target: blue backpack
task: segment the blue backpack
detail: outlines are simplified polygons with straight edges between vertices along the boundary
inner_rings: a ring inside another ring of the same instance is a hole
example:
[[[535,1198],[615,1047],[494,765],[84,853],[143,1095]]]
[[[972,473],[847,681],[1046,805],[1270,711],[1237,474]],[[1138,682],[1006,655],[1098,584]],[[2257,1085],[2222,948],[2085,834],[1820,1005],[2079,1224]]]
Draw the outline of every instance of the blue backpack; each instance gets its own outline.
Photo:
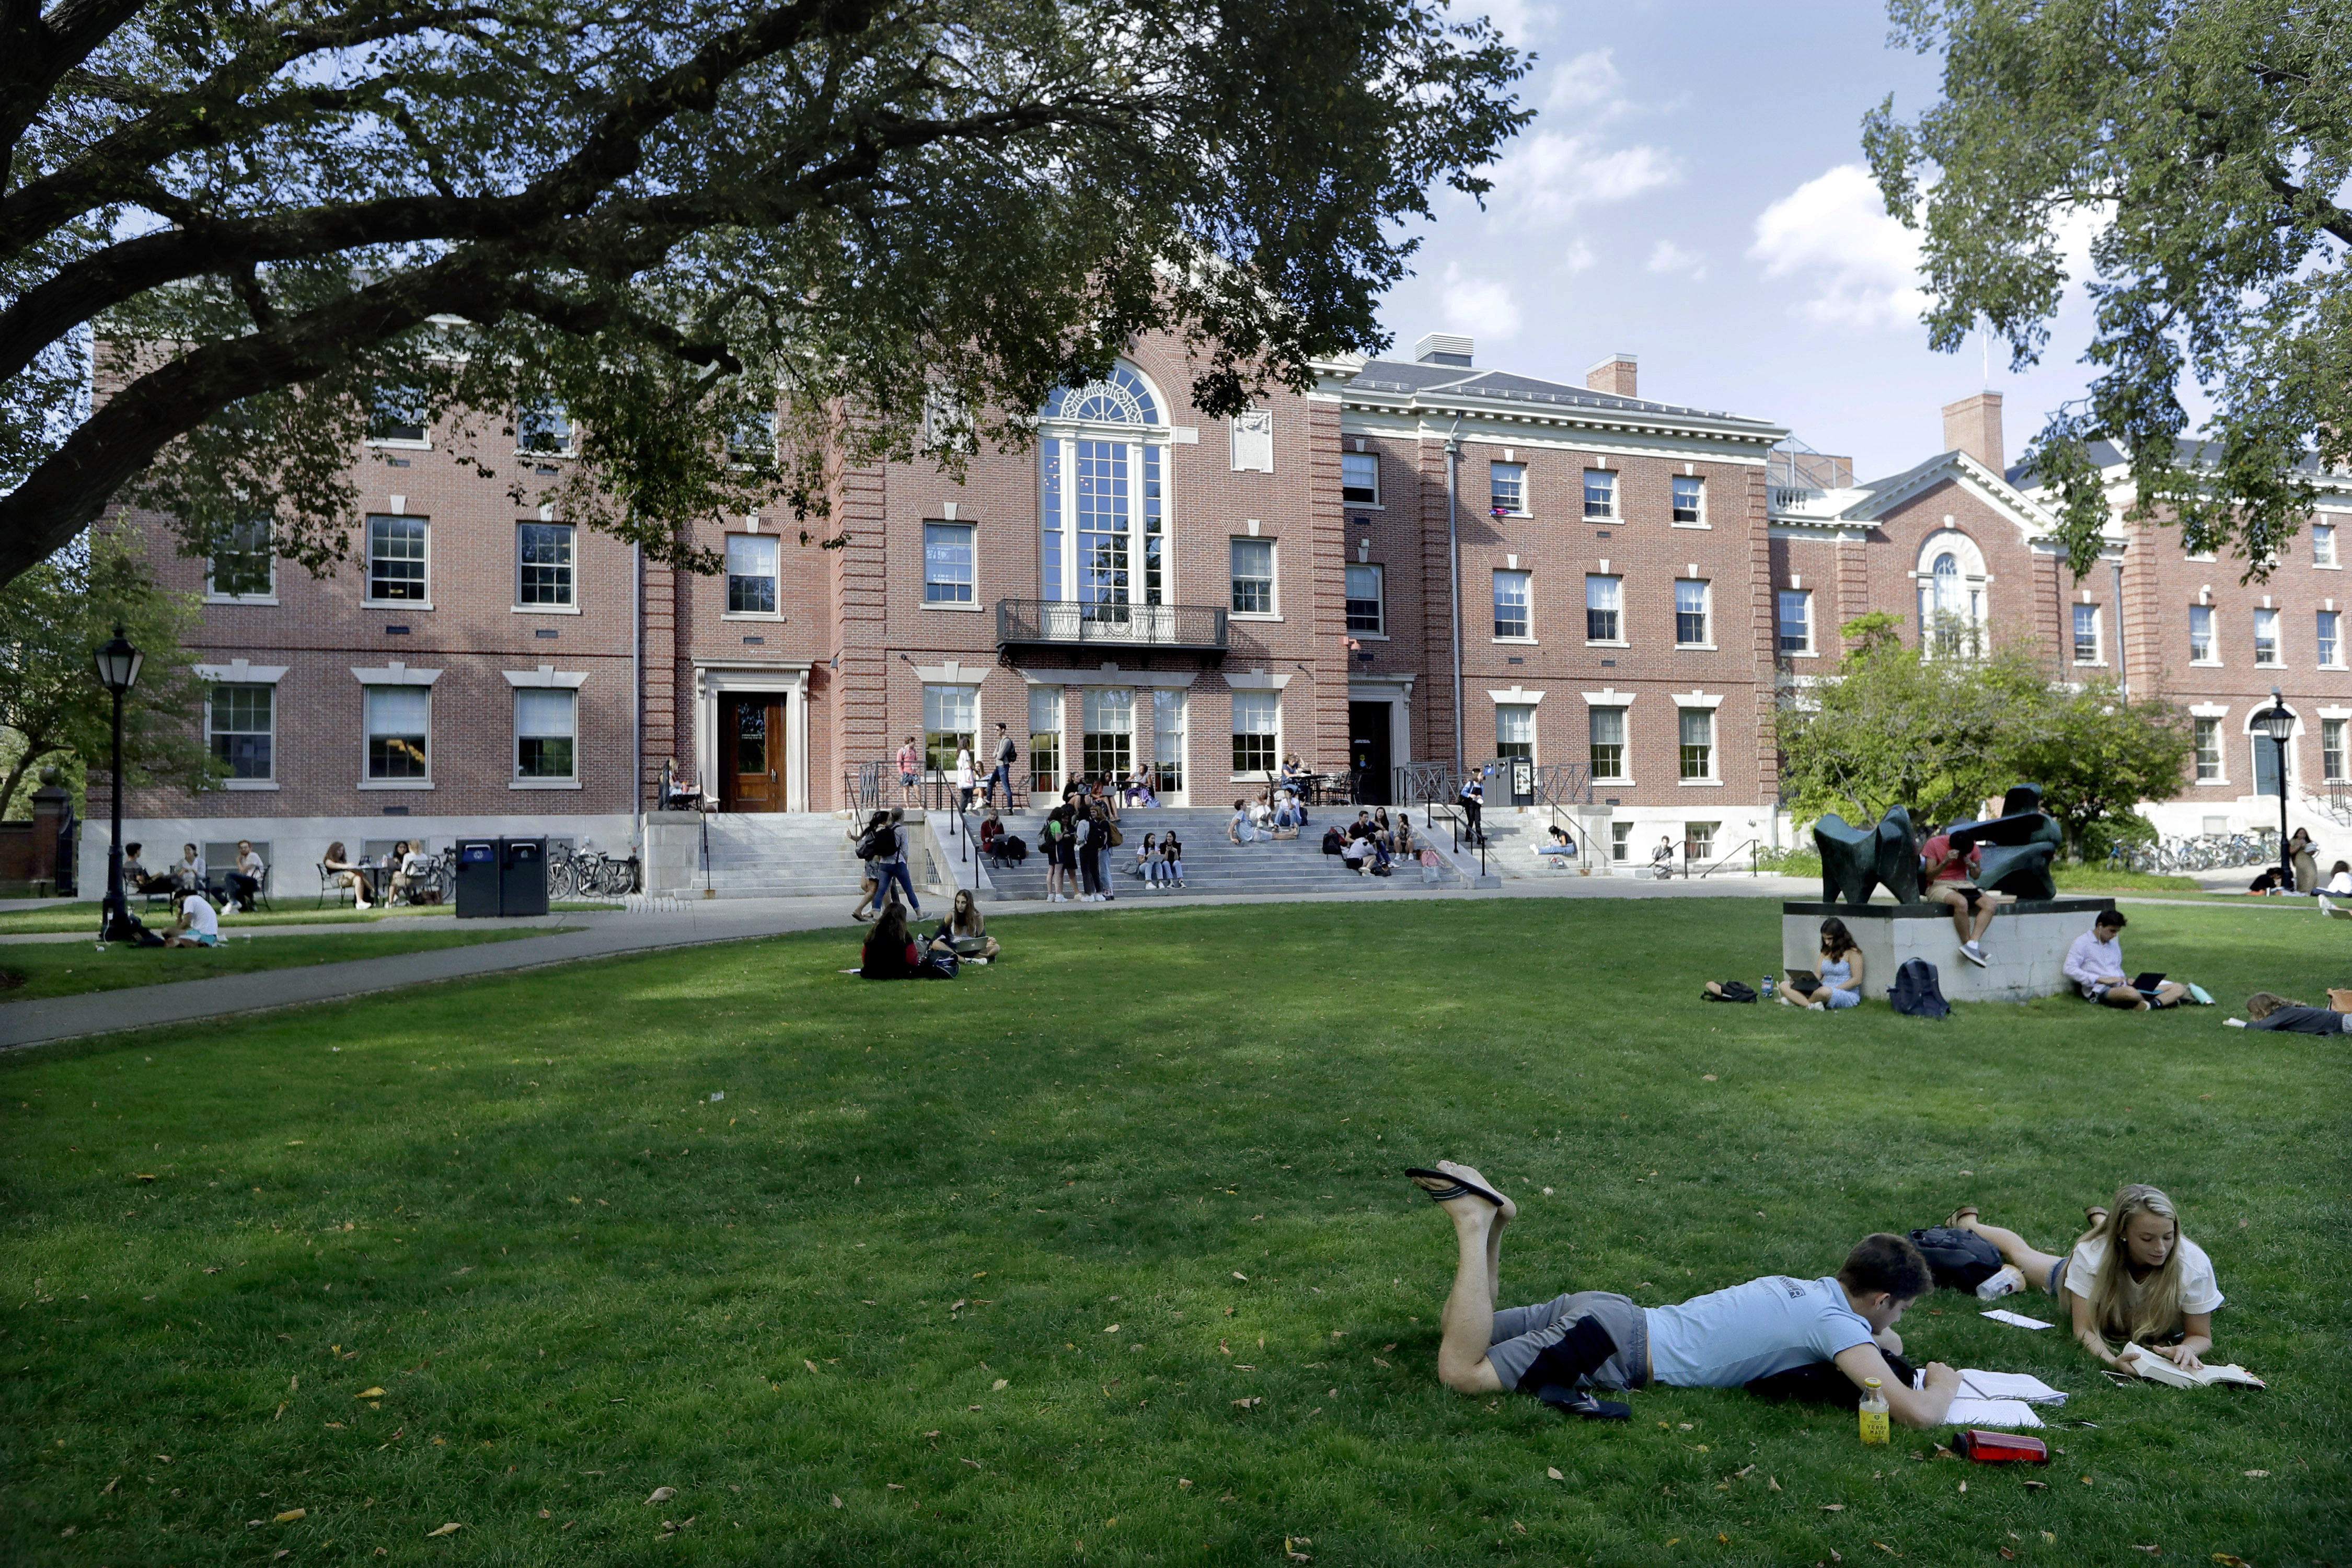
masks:
[[[1951,1010],[1949,1005],[1940,994],[1937,971],[1933,964],[1922,959],[1906,960],[1898,969],[1895,984],[1888,993],[1891,1005],[1897,1013],[1937,1019],[1946,1018]]]

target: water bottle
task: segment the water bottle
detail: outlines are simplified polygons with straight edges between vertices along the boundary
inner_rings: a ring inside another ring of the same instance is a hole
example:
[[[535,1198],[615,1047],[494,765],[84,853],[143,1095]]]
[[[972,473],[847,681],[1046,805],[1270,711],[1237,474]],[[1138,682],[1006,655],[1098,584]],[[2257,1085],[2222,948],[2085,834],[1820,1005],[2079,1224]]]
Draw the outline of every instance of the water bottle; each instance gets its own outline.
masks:
[[[1763,977],[1760,987],[1761,1000],[1769,1001],[1774,998],[1774,981],[1772,976],[1769,973]]]
[[[1859,1404],[1859,1423],[1861,1442],[1866,1446],[1887,1446],[1891,1439],[1889,1405],[1878,1378],[1869,1378],[1864,1381],[1864,1394]]]

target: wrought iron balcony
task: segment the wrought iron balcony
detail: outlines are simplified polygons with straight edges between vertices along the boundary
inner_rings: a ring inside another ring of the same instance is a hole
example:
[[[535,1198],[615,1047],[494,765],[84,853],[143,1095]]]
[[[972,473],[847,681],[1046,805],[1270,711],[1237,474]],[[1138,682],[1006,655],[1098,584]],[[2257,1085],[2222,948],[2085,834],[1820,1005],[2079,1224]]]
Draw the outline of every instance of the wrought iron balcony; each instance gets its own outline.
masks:
[[[1006,598],[998,605],[997,646],[1001,651],[1019,647],[1097,647],[1109,650],[1192,652],[1221,658],[1229,648],[1226,609],[1212,605],[1151,605]]]

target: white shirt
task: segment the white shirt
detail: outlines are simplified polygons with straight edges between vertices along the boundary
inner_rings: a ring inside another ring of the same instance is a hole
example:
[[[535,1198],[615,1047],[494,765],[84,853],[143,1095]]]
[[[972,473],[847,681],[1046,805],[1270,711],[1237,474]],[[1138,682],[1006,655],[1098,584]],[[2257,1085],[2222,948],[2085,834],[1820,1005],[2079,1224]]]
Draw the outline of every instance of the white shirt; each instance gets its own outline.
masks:
[[[2337,895],[2352,895],[2352,871],[2342,871],[2336,873],[2325,889],[2328,893]]]
[[[971,755],[968,750],[958,750],[955,764],[956,784],[959,788],[970,788],[973,782]]]
[[[2119,940],[2099,942],[2095,930],[2078,935],[2069,948],[2063,968],[2063,975],[2076,983],[2086,995],[2112,982],[2112,977],[2120,976],[2129,980],[2129,973],[2125,967]]]
[[[187,932],[192,935],[218,937],[217,916],[209,902],[200,896],[190,896],[183,901],[183,912],[188,921]]]
[[[2210,1313],[2224,1302],[2210,1259],[2196,1243],[2184,1237],[2178,1242],[2182,1277],[2181,1309],[2185,1314]],[[2093,1295],[2098,1273],[2106,1257],[2106,1244],[2103,1238],[2095,1237],[2078,1243],[2067,1262],[2064,1283],[2069,1292],[2089,1300]],[[2127,1305],[2136,1295],[2139,1287],[2126,1279],[2124,1299]]]
[[[238,858],[238,868],[240,874],[259,880],[266,876],[266,867],[257,852],[247,851]]]

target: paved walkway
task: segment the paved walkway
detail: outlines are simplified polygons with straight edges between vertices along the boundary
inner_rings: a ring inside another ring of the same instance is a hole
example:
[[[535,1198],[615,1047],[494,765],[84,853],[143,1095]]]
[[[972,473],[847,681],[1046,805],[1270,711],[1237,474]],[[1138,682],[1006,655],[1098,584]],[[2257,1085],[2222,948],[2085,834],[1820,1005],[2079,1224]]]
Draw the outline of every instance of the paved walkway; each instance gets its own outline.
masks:
[[[540,920],[468,921],[468,929],[562,926],[548,934],[421,952],[184,981],[76,996],[0,1005],[0,1050],[125,1030],[159,1027],[615,955],[760,938],[785,932],[841,928],[845,944],[856,931],[840,897],[694,901],[667,912],[575,911]],[[1406,900],[1738,898],[1817,900],[1817,879],[1733,876],[1701,880],[1562,877],[1510,881],[1495,889],[1434,889],[1406,893]],[[1307,896],[1222,895],[1208,889],[1160,895],[1128,890],[1117,901],[1129,908],[1367,902],[1361,894],[1345,887]],[[234,927],[223,934],[234,938],[348,933],[383,929],[382,923]],[[988,915],[1045,914],[1084,918],[1097,906],[1013,901],[989,904]],[[0,943],[90,941],[86,933],[0,936]],[[2117,901],[2227,908],[2231,905],[2137,896]],[[2306,902],[2248,899],[2244,906],[2311,910]],[[436,917],[416,917],[422,929],[446,930]],[[1381,907],[1395,907],[1394,892],[1380,898]]]

